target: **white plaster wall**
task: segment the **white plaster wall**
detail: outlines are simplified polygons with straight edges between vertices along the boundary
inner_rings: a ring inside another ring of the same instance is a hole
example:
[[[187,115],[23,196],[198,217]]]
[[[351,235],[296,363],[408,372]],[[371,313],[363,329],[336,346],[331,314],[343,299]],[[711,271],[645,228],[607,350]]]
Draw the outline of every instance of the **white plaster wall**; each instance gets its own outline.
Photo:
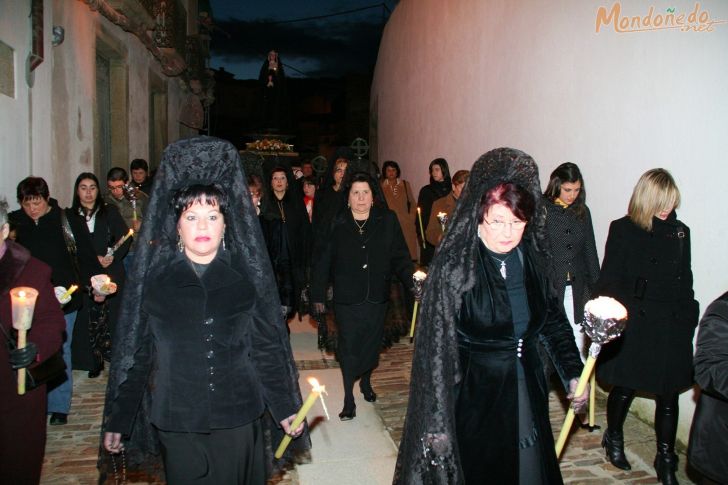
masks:
[[[30,49],[29,2],[0,0],[0,39],[15,49],[15,99],[0,94],[0,196],[5,195],[12,207],[16,207],[15,192],[18,181],[29,175],[43,176],[49,184],[51,193],[64,206],[71,204],[73,182],[81,171],[95,172],[94,133],[94,117],[96,90],[95,72],[97,35],[102,33],[121,48],[127,67],[128,145],[129,161],[134,158],[149,158],[149,72],[153,72],[167,83],[169,104],[168,137],[170,142],[179,138],[178,115],[183,86],[178,80],[162,75],[160,66],[138,39],[90,9],[83,2],[64,0],[44,0],[44,62],[36,69],[33,89],[29,88],[25,80],[25,60]],[[65,30],[65,41],[55,48],[51,44],[52,25],[62,25]],[[105,174],[96,173],[103,182]]]
[[[639,175],[649,168],[663,166],[673,173],[684,197],[678,216],[692,228],[692,258],[696,295],[703,308],[728,288],[728,261],[723,256],[728,225],[724,186],[728,177],[728,55],[728,23],[715,25],[712,32],[681,32],[677,29],[618,34],[610,27],[594,32],[598,6],[612,7],[612,1],[574,0],[523,0],[516,2],[504,0],[401,0],[384,30],[372,88],[372,108],[376,117],[378,160],[396,159],[415,188],[427,183],[427,164],[439,155],[449,160],[452,171],[470,167],[480,154],[498,146],[512,146],[528,152],[539,162],[543,187],[552,169],[564,160],[578,163],[583,171],[599,250],[602,255],[609,222],[624,215],[632,189]],[[689,14],[695,6],[694,1],[621,2],[623,15],[646,15],[650,4],[662,15],[668,7]],[[685,441],[694,408],[692,391],[682,395],[679,437]],[[713,19],[728,20],[728,1],[710,0],[699,3]],[[651,401],[636,403],[651,418]]]

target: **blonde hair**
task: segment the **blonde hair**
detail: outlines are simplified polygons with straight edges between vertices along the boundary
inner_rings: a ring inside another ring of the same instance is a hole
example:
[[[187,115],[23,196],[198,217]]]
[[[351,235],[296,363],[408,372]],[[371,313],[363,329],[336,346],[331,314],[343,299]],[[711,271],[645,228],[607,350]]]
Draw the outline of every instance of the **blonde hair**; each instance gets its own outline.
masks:
[[[664,210],[677,208],[680,203],[680,193],[672,176],[666,169],[657,168],[646,171],[639,179],[633,191],[628,208],[628,215],[635,224],[647,231],[652,231],[653,216]]]

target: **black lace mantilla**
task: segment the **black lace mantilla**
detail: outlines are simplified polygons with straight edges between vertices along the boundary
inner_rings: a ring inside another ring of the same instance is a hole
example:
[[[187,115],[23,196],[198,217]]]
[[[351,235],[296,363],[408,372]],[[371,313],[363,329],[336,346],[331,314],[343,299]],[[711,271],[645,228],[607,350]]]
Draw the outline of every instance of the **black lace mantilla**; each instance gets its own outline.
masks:
[[[487,190],[502,182],[513,182],[530,191],[537,205],[534,218],[528,225],[523,238],[539,251],[547,253],[545,231],[545,213],[541,205],[541,193],[538,169],[534,159],[522,151],[510,148],[498,148],[484,154],[475,163],[444,237],[430,266],[422,300],[414,353],[407,415],[394,477],[394,484],[462,484],[463,480],[455,433],[455,394],[453,390],[461,378],[459,365],[455,322],[460,310],[463,293],[474,287],[476,280],[476,266],[478,246],[478,210],[481,197]]]
[[[176,189],[196,183],[219,183],[229,194],[229,207],[226,219],[225,243],[234,269],[255,282],[256,299],[262,304],[255,306],[265,313],[259,317],[277,328],[286,351],[290,354],[290,345],[285,325],[280,313],[280,305],[270,262],[237,149],[229,142],[211,137],[197,137],[176,142],[166,147],[153,187],[138,239],[135,259],[127,277],[113,351],[102,429],[102,439],[111,406],[118,394],[119,386],[125,381],[132,362],[131,350],[137,348],[141,337],[140,308],[148,276],[167,265],[175,256],[177,236],[175,215],[171,205],[171,198]],[[130,473],[150,481],[163,479],[163,470],[157,435],[149,421],[150,393],[145,392],[129,441],[124,441],[127,463]],[[268,461],[272,472],[273,468],[272,446],[276,446],[284,434],[267,412],[264,421]],[[288,383],[292,400],[300,407],[301,399],[298,383],[298,374],[292,357],[288,362],[286,374],[280,377]],[[99,459],[100,483],[113,474],[113,463],[101,445]],[[297,450],[310,448],[310,438],[306,435],[294,441],[289,449],[288,458]],[[277,461],[276,465],[284,464],[286,459]]]

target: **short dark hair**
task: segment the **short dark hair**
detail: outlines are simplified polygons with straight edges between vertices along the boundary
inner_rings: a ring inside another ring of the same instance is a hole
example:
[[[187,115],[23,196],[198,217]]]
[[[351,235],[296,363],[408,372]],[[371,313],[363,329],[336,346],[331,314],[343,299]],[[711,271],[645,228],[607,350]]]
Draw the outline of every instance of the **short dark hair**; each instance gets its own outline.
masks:
[[[397,162],[395,161],[389,160],[384,162],[382,166],[382,175],[386,177],[386,170],[388,167],[392,167],[396,169],[397,178],[401,178],[401,171],[399,166]]]
[[[287,179],[289,178],[288,171],[287,169],[281,166],[275,166],[270,173],[269,178],[269,182],[271,182],[273,178],[273,174],[279,172],[281,172],[285,174]]]
[[[177,220],[186,210],[195,203],[217,206],[219,212],[224,216],[226,216],[229,205],[228,195],[221,185],[216,183],[211,185],[195,184],[180,189],[172,196],[172,204],[175,214]]]
[[[135,170],[142,169],[146,172],[149,172],[149,168],[148,163],[146,160],[139,158],[132,160],[130,164],[130,170]]]
[[[107,181],[122,181],[126,183],[129,179],[126,170],[120,167],[112,167],[107,173]]]
[[[302,185],[310,185],[317,186],[315,178],[311,176],[306,176],[302,178]]]
[[[43,178],[30,176],[24,179],[18,184],[16,192],[17,200],[19,204],[28,199],[41,198],[48,200],[50,196],[48,184]]]
[[[485,215],[492,206],[497,205],[503,205],[513,212],[513,214],[521,220],[527,222],[531,220],[535,211],[535,200],[529,191],[516,184],[507,182],[496,185],[485,192],[481,198],[480,203],[480,214],[478,220],[479,223],[484,223]]]

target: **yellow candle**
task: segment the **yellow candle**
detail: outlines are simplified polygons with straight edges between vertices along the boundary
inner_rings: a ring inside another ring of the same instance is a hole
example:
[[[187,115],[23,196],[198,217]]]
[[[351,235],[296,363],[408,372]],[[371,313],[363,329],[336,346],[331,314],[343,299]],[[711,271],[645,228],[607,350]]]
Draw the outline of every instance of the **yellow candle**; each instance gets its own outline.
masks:
[[[589,408],[589,426],[593,428],[595,425],[595,409],[596,391],[595,372],[592,372],[590,380],[590,385]]]
[[[422,222],[421,209],[420,207],[417,207],[417,210],[419,223],[421,235],[423,247],[423,249],[426,248],[426,242],[424,232],[424,227]]]
[[[556,453],[557,457],[559,459],[575,417],[574,409],[570,406],[556,444]],[[585,389],[596,362],[596,358],[591,355],[589,355],[585,364],[576,389],[573,396],[581,396]]]
[[[416,300],[414,304],[412,317],[411,321],[411,325],[409,337],[412,339],[414,335],[415,324],[417,316],[418,306],[419,301]]]
[[[65,293],[63,293],[59,299],[59,300],[63,301],[67,298],[78,289],[78,285],[72,284]]]
[[[18,287],[11,289],[10,294],[11,298],[13,327],[18,331],[18,341],[17,348],[21,349],[25,347],[27,343],[27,332],[31,327],[33,317],[34,309],[38,295],[38,291],[33,288],[27,287]],[[25,368],[18,369],[18,383],[17,390],[19,395],[25,394]]]
[[[305,418],[310,409],[321,394],[321,393],[325,391],[325,386],[320,386],[318,382],[315,378],[311,378],[307,381],[313,386],[311,391],[307,398],[298,412],[290,426],[291,433],[298,428]],[[288,446],[292,440],[291,436],[286,435],[282,440],[274,455],[276,459],[280,459]]]

